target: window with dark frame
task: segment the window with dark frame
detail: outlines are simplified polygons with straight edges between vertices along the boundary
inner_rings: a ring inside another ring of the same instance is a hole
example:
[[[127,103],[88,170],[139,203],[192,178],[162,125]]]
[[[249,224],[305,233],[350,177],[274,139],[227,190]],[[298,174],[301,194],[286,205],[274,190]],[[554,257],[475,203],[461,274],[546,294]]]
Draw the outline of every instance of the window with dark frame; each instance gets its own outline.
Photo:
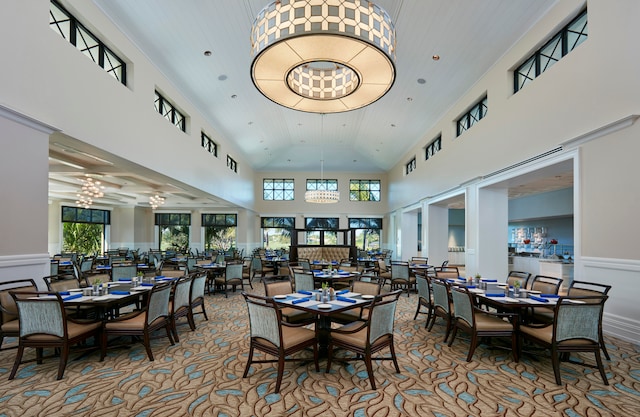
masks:
[[[186,132],[186,117],[169,101],[156,90],[154,103],[156,111],[162,115],[165,119],[169,121],[175,126],[181,130],[181,131]]]
[[[91,59],[110,75],[124,85],[127,83],[126,76],[126,63],[112,51],[99,39],[63,7],[56,0],[51,0],[49,18],[50,24],[50,28],[60,35],[84,54]]]
[[[514,93],[519,91],[565,56],[588,38],[588,21],[587,10],[585,10],[557,33],[542,47],[524,61],[519,67],[514,70]]]
[[[228,155],[227,156],[227,167],[228,167],[233,171],[237,173],[237,163],[233,158]]]
[[[407,175],[415,170],[417,165],[416,164],[416,157],[414,156],[405,166],[405,175]]]
[[[457,136],[459,136],[477,123],[486,116],[488,108],[488,103],[487,96],[485,96],[470,108],[471,109],[463,115],[457,120]]]
[[[350,179],[349,196],[350,201],[373,201],[377,202],[381,201],[381,184],[380,180],[370,180]]]
[[[441,150],[441,135],[438,135],[434,140],[425,147],[425,160],[427,160],[434,156],[435,154]]]
[[[216,158],[218,155],[218,146],[216,142],[215,142],[207,135],[202,131],[201,132],[201,146],[211,154],[215,156]]]
[[[294,201],[294,179],[265,179],[263,181],[263,200],[272,201]]]
[[[237,234],[237,214],[207,214],[203,213],[201,216],[201,224],[204,229],[205,237],[205,249],[211,249],[226,250],[236,246]]]
[[[331,191],[338,191],[338,179],[306,179],[306,191],[324,190]]]

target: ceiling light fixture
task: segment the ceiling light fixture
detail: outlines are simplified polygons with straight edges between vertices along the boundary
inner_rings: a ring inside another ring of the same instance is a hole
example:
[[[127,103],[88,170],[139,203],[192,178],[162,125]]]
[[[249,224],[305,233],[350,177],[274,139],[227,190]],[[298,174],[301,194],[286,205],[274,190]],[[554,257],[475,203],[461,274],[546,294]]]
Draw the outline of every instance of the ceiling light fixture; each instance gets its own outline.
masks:
[[[156,209],[161,205],[165,205],[165,198],[157,194],[149,197],[149,203],[154,211]]]
[[[309,190],[305,192],[305,201],[311,203],[318,203],[322,204],[335,203],[339,202],[340,196],[339,191],[335,190],[331,190],[327,189],[328,185],[324,180],[323,175],[324,161],[323,152],[323,148],[321,148],[321,174],[320,181],[317,185],[317,187],[322,187],[322,189]],[[326,115],[322,114],[321,125],[321,139],[323,135],[324,117]]]
[[[267,5],[256,17],[251,29],[251,44],[253,60],[251,68],[252,80],[260,92],[269,99],[281,105],[295,110],[325,114],[354,110],[368,105],[378,100],[388,92],[395,80],[395,57],[396,41],[394,24],[385,10],[369,1],[361,0],[292,0],[285,2],[278,0]]]
[[[76,195],[77,198],[76,203],[87,209],[94,203],[94,199],[100,198],[104,196],[104,191],[105,187],[101,185],[101,181],[95,181],[87,175],[86,178],[79,179],[82,184],[80,191]]]

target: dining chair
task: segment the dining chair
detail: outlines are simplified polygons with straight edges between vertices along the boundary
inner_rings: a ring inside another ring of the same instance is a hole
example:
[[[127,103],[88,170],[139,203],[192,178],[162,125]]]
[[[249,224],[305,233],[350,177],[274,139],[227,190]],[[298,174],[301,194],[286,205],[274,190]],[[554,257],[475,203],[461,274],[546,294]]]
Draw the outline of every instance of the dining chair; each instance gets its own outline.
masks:
[[[357,307],[341,312],[331,314],[331,321],[333,322],[343,324],[347,324],[356,321],[365,321],[368,319],[370,312],[370,305],[366,305],[364,306]],[[354,280],[351,284],[349,291],[352,293],[369,296],[376,296],[381,294],[381,286],[380,281],[375,280],[373,281],[368,281]]]
[[[529,282],[530,276],[531,278],[531,273],[518,271],[510,271],[507,277],[506,284],[512,288],[517,281],[521,289],[526,289]]]
[[[252,280],[253,275],[252,274],[252,258],[250,257],[243,257],[242,260],[243,267],[242,271],[242,279],[247,282],[250,286],[251,289],[253,289]]]
[[[607,295],[613,286],[609,285],[577,280],[573,280],[568,289],[567,296],[590,296]],[[607,360],[611,360],[610,356],[607,350],[603,335],[602,326],[600,324],[599,332],[599,336],[601,348]]]
[[[137,276],[137,265],[113,265],[111,271],[111,280],[114,282],[118,282],[120,279],[129,280],[132,278]]]
[[[603,306],[609,296],[603,294],[588,296],[560,296],[553,310],[554,317],[551,323],[539,325],[533,324],[529,325],[521,324],[518,329],[522,338],[550,350],[556,384],[562,385],[559,362],[562,360],[585,366],[592,366],[583,362],[571,361],[569,355],[573,352],[590,352],[594,354],[596,362],[596,366],[605,385],[609,385],[600,354],[601,344],[601,333]]]
[[[434,268],[435,276],[436,278],[447,279],[455,279],[459,278],[459,271],[458,267],[451,266],[447,266],[445,267],[436,267]]]
[[[215,277],[214,282],[217,291],[221,289],[224,293],[226,299],[228,296],[228,291],[227,293],[228,286],[232,286],[233,292],[237,288],[235,287],[240,286],[244,292],[243,271],[243,263],[239,262],[240,263],[227,262],[225,268],[225,272],[221,276]]]
[[[192,279],[189,296],[189,313],[188,318],[190,326],[192,330],[196,329],[194,316],[197,314],[203,314],[204,318],[208,321],[204,299],[205,289],[207,281],[207,274],[203,272],[197,272],[190,275]],[[201,312],[196,312],[197,307],[201,307]]]
[[[191,326],[190,320],[188,318],[191,310],[190,293],[192,282],[192,277],[187,276],[185,277],[181,277],[177,280],[173,282],[172,294],[170,298],[169,309],[170,314],[169,317],[174,338],[176,342],[179,342],[179,338],[177,330],[177,321],[179,318],[186,317]]]
[[[50,276],[53,276],[58,275],[59,271],[59,260],[57,259],[52,259],[50,262]]]
[[[376,267],[374,270],[376,274],[384,279],[384,283],[383,285],[389,284],[390,288],[391,286],[391,269],[387,266],[385,261],[384,258],[378,258],[377,261]]]
[[[171,345],[174,345],[170,320],[169,315],[169,303],[172,286],[171,282],[154,285],[149,294],[146,305],[141,309],[105,322],[102,334],[101,349],[101,362],[106,355],[107,345],[109,336],[128,336],[141,337],[150,361],[154,361],[154,357],[151,349],[150,341],[152,333],[157,330],[164,328],[167,336]]]
[[[391,290],[404,288],[408,297],[411,289],[415,288],[416,283],[416,279],[415,275],[411,274],[409,267],[409,263],[404,261],[391,261]]]
[[[19,337],[19,328],[18,311],[13,297],[11,296],[10,291],[38,291],[37,285],[33,279],[16,280],[0,282],[0,350],[5,350],[10,348],[8,347],[1,348],[5,337]],[[9,347],[16,347],[18,345]]]
[[[72,289],[77,289],[81,288],[81,283],[74,277],[59,278],[58,276],[50,277],[52,276],[46,276],[48,277],[43,277],[43,279],[47,285],[48,291],[55,292],[64,292],[68,291]]]
[[[283,320],[282,311],[272,298],[242,292],[246,302],[249,316],[250,330],[250,347],[246,366],[243,374],[243,378],[247,377],[252,364],[257,363],[277,363],[277,378],[274,392],[279,394],[284,372],[284,362],[297,360],[288,356],[312,346],[316,372],[319,372],[318,353],[318,345],[316,331],[306,327],[312,324],[312,320],[296,324],[292,324]],[[278,359],[270,359],[254,360],[255,349],[269,355],[274,356]]]
[[[532,279],[529,290],[539,291],[543,294],[553,295],[557,295],[563,280],[559,278],[541,275],[537,275]],[[526,321],[529,321],[543,323],[551,323],[554,317],[552,311],[545,307],[533,307],[526,314]]]
[[[294,273],[294,287],[296,292],[301,290],[308,291],[313,291],[315,288],[315,282],[313,273],[309,271],[310,272],[297,271],[297,269]]]
[[[184,276],[188,273],[184,266],[183,267],[177,266],[168,266],[165,260],[162,260],[159,265],[159,271],[157,272],[158,276],[162,276],[170,278],[179,278]]]
[[[372,360],[392,360],[397,374],[400,372],[395,353],[394,342],[394,326],[396,305],[402,290],[396,290],[389,293],[376,296],[371,304],[369,316],[366,321],[358,321],[330,330],[329,335],[327,368],[326,373],[330,372],[334,348],[340,348],[354,352],[357,356],[352,359],[341,358],[341,360],[364,360],[372,389],[377,389],[372,364]],[[390,350],[390,356],[373,357],[373,355],[387,348]]]
[[[445,322],[445,336],[443,342],[447,342],[448,337],[452,329],[453,315],[453,307],[450,295],[450,285],[444,280],[436,278],[431,280],[433,297],[433,314],[427,331],[431,331],[435,323],[437,317],[442,318]]]
[[[414,256],[415,257],[411,257],[410,261],[411,263],[422,264],[428,264],[428,257]]]
[[[67,317],[61,295],[55,292],[35,292],[12,291],[10,292],[17,307],[19,320],[19,340],[18,349],[12,370],[9,376],[9,381],[14,378],[21,363],[25,348],[36,348],[36,363],[41,364],[43,360],[43,348],[53,348],[61,350],[57,375],[57,380],[62,379],[67,364],[70,351],[70,347],[93,337],[97,347],[102,327],[102,322],[77,322]]]
[[[416,279],[418,295],[418,299],[416,311],[413,318],[415,321],[419,314],[427,314],[427,319],[425,323],[425,328],[427,327],[431,320],[434,313],[433,298],[431,288],[430,278],[426,275],[417,274]],[[422,306],[426,308],[426,311],[422,310]]]
[[[301,267],[306,271],[310,271],[311,269],[311,263],[309,259],[305,258],[298,258],[297,263],[297,265]]]
[[[294,292],[291,280],[292,279],[286,278],[273,281],[263,278],[263,282],[265,294],[266,297],[273,297],[277,295],[283,295],[290,294]],[[310,320],[315,317],[311,314],[291,307],[281,307],[281,313],[285,320],[290,323],[297,323]]]
[[[499,313],[489,312],[482,310],[475,305],[473,297],[467,288],[464,287],[460,288],[452,288],[451,293],[453,305],[453,327],[451,337],[447,346],[452,346],[459,329],[471,335],[471,341],[466,361],[470,363],[480,338],[497,337],[510,337],[513,358],[515,362],[518,362],[518,350],[516,324],[517,315],[512,313]]]

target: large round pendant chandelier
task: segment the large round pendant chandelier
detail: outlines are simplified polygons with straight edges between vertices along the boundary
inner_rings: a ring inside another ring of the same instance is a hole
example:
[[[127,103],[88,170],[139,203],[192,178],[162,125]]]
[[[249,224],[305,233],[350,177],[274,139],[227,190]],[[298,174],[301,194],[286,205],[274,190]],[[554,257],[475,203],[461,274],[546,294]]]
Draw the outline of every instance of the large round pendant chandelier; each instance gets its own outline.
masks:
[[[384,9],[368,1],[362,0],[278,0],[267,5],[257,16],[252,27],[251,37],[253,62],[251,68],[251,75],[254,83],[260,92],[272,101],[289,108],[306,112],[325,113],[343,112],[360,108],[375,102],[388,92],[395,80],[395,29],[391,19]]]

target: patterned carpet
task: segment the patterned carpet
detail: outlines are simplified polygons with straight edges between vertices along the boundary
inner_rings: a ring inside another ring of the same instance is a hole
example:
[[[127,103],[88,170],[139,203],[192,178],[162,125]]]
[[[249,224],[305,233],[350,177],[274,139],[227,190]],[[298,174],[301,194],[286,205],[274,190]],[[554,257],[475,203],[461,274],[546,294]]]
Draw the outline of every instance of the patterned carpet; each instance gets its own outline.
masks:
[[[179,327],[181,342],[171,347],[166,339],[155,340],[152,347],[157,360],[149,362],[141,345],[111,350],[103,363],[99,362],[99,353],[93,353],[69,363],[63,379],[56,382],[57,358],[50,358],[41,365],[30,363],[21,367],[15,380],[7,381],[16,350],[0,351],[0,416],[275,416],[595,416],[636,416],[640,414],[640,347],[615,339],[607,338],[607,345],[613,360],[604,362],[611,386],[604,386],[595,369],[565,363],[561,365],[563,386],[556,386],[549,357],[543,351],[538,358],[527,356],[518,363],[512,362],[510,352],[480,345],[471,363],[465,362],[467,343],[459,338],[451,349],[443,343],[443,327],[437,324],[431,333],[424,329],[425,315],[413,320],[417,296],[401,297],[396,317],[396,346],[402,374],[396,374],[390,361],[373,363],[378,390],[371,390],[363,362],[335,362],[329,375],[324,373],[326,361],[321,361],[321,373],[315,373],[312,362],[287,362],[280,395],[272,393],[276,377],[275,368],[270,365],[255,365],[247,379],[242,378],[248,347],[248,325],[244,300],[239,293],[230,293],[228,300],[221,295],[207,296],[209,321],[197,316],[197,331],[191,332],[187,326]],[[591,363],[593,358],[574,355]],[[310,353],[302,352],[300,358],[311,357]],[[254,292],[263,292],[258,283]]]

